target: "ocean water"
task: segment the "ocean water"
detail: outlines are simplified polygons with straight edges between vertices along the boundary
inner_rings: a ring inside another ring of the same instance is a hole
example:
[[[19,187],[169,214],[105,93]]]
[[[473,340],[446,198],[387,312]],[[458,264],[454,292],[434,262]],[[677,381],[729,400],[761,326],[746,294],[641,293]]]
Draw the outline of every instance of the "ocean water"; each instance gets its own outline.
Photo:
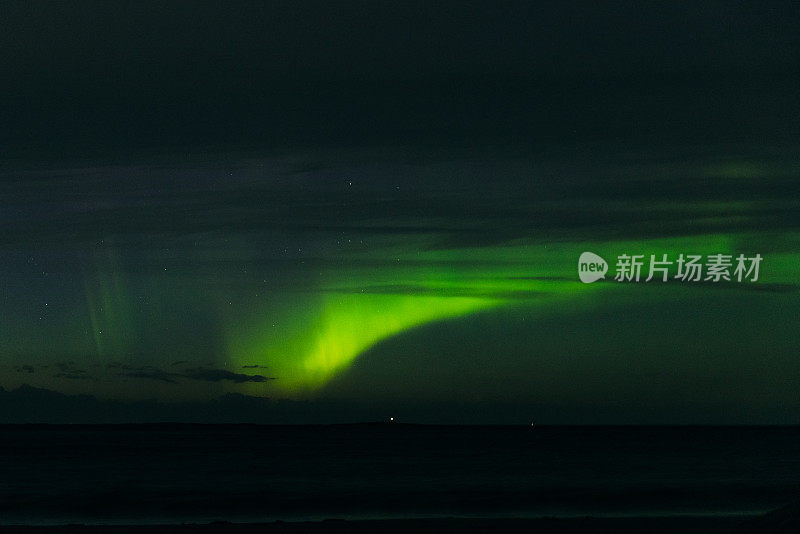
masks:
[[[93,523],[164,523],[194,521],[263,521],[332,518],[455,517],[495,517],[747,514],[770,510],[800,498],[800,427],[589,427],[421,426],[394,424],[318,426],[174,425],[61,426],[45,425],[0,426],[0,521],[4,524]]]

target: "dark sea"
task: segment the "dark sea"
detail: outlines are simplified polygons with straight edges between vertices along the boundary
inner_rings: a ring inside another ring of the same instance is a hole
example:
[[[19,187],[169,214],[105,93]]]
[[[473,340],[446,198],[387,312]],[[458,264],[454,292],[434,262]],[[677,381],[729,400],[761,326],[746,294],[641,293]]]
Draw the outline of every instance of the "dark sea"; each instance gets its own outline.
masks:
[[[800,498],[800,427],[587,427],[423,426],[392,424],[311,426],[200,425],[98,425],[0,425],[0,520],[2,524],[101,523],[165,523],[213,521],[261,521],[342,518],[476,517],[746,515],[773,509]]]

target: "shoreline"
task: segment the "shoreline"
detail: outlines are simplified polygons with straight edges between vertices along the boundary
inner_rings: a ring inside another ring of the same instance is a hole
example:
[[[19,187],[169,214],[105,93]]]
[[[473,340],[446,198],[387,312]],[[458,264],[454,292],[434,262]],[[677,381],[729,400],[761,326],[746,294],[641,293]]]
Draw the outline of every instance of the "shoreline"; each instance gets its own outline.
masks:
[[[153,534],[164,532],[225,532],[248,533],[252,532],[277,533],[331,533],[350,532],[361,533],[384,532],[388,533],[497,532],[577,533],[582,532],[658,533],[679,532],[683,534],[733,532],[761,515],[705,515],[699,516],[553,517],[527,518],[434,518],[349,520],[345,519],[328,519],[317,521],[280,521],[249,523],[237,523],[225,521],[217,521],[206,523],[104,525],[70,524],[30,526],[2,526],[4,532],[19,533],[51,533],[55,532],[88,533],[111,532],[122,534],[137,532],[147,532]]]

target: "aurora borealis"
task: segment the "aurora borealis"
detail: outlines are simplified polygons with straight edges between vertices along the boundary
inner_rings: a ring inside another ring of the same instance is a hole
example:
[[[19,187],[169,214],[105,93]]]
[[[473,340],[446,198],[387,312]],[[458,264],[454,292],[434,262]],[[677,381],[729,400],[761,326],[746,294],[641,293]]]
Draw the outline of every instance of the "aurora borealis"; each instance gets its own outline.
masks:
[[[8,390],[24,385],[124,402],[211,401],[227,394],[316,403],[347,401],[359,406],[410,407],[444,421],[467,405],[488,422],[540,419],[555,422],[794,422],[800,403],[800,344],[793,330],[800,311],[800,179],[796,33],[783,10],[727,5],[724,18],[707,9],[591,7],[576,13],[513,2],[498,10],[479,3],[464,12],[414,3],[377,8],[370,2],[352,2],[353,19],[323,1],[237,9],[175,3],[156,9],[61,6],[31,19],[21,8],[3,7],[11,28],[0,36],[8,77],[0,124],[0,278],[0,385]],[[611,276],[589,285],[577,279],[577,258],[588,250],[612,262],[621,254],[761,254],[760,280],[753,283],[619,283]]]
[[[550,182],[526,179],[540,171],[519,162],[491,161],[496,173],[514,177],[474,184],[469,197],[450,198],[448,184],[419,179],[412,195],[397,189],[395,156],[382,155],[365,170],[358,164],[334,162],[326,171],[290,172],[288,158],[234,163],[206,173],[208,184],[197,184],[201,170],[188,168],[73,170],[66,183],[15,182],[17,199],[42,203],[60,186],[84,198],[48,204],[51,216],[29,231],[30,241],[5,244],[19,251],[5,267],[26,281],[4,301],[19,312],[5,324],[6,384],[24,383],[120,398],[202,399],[228,392],[295,400],[346,399],[478,402],[482,399],[522,403],[605,403],[617,397],[660,406],[673,400],[665,392],[676,391],[679,402],[718,404],[761,389],[767,403],[790,402],[795,394],[796,340],[782,319],[796,311],[797,234],[784,218],[797,208],[791,200],[752,193],[757,184],[782,184],[794,170],[785,160],[742,164],[749,174],[739,174],[737,164],[681,166],[697,178],[696,192],[678,203],[664,201],[679,181],[657,164],[606,178],[606,187],[588,191],[584,179],[559,186],[576,191],[574,200],[555,202]],[[622,253],[669,254],[759,253],[765,257],[757,283],[614,282],[613,277],[588,285],[577,280],[577,257],[587,249],[611,260]],[[458,177],[484,162],[462,158],[402,166],[406,177],[430,176],[434,172]],[[173,176],[170,185],[137,200],[140,174]],[[90,189],[106,172],[130,176],[112,191]],[[611,187],[639,197],[630,205],[604,199]],[[701,191],[726,186],[726,199],[704,199]],[[771,333],[769,355],[757,341],[759,328]],[[213,178],[226,175],[225,192]],[[107,221],[102,227],[90,224],[98,216]],[[213,223],[199,214],[215,213]],[[643,375],[651,387],[641,391]]]

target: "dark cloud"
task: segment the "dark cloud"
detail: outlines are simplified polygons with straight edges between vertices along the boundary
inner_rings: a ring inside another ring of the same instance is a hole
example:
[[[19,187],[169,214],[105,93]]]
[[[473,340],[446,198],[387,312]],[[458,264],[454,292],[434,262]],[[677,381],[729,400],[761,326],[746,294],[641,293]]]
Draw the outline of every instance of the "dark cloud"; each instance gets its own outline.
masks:
[[[79,379],[88,378],[87,371],[84,369],[76,367],[73,362],[69,361],[70,362],[57,362],[55,366],[59,373],[54,376],[72,379]]]
[[[57,378],[61,378],[71,380],[95,380],[95,378],[87,374],[79,373],[58,373],[52,376]]]
[[[147,371],[143,370],[141,371],[133,371],[125,373],[120,373],[120,376],[131,378],[140,378],[154,380],[172,384],[176,384],[178,375],[175,374],[157,370],[153,371]]]
[[[296,155],[231,164],[233,177],[221,185],[219,164],[127,167],[52,170],[63,179],[53,182],[45,172],[23,180],[17,172],[2,172],[4,207],[0,220],[9,231],[0,236],[0,244],[43,243],[89,243],[109,236],[136,256],[130,269],[164,268],[164,256],[143,254],[139,247],[158,238],[204,234],[195,245],[216,247],[213,232],[222,228],[230,235],[257,235],[270,251],[272,242],[324,239],[345,235],[360,239],[431,236],[427,249],[487,246],[542,234],[557,239],[652,238],[691,234],[789,230],[798,228],[800,209],[791,199],[800,195],[800,182],[791,178],[791,150],[768,153],[752,148],[731,164],[726,150],[699,155],[683,148],[665,147],[645,165],[635,155],[615,154],[615,147],[583,148],[581,155],[537,154],[539,161],[521,149],[498,155],[489,150],[454,160],[442,151],[432,151],[428,160],[410,165],[395,153],[381,160],[345,166],[298,179],[286,176],[287,163]],[[206,257],[177,256],[168,260],[170,270],[218,268]],[[263,262],[288,259],[284,255],[256,254],[249,260]],[[23,211],[37,216],[35,225],[18,215]],[[685,158],[685,164],[675,169],[674,158]],[[102,178],[115,178],[111,189]],[[144,194],[141,180],[150,184]]]
[[[199,369],[187,370],[183,376],[190,379],[213,382],[228,381],[232,381],[237,383],[250,382],[264,382],[276,379],[272,377],[267,377],[260,375],[254,375],[242,374],[220,369],[211,369],[197,368]]]
[[[14,369],[18,372],[25,372],[30,374],[35,372],[35,370],[33,366],[29,365],[24,365],[17,367]]]
[[[107,365],[108,368],[113,369],[117,369],[122,370],[128,372],[164,372],[158,367],[151,365],[138,365],[126,364],[115,362]]]
[[[232,381],[236,383],[253,382],[264,382],[276,379],[272,377],[267,377],[260,375],[252,375],[240,373],[236,373],[222,369],[204,368],[197,368],[189,369],[179,372],[172,372],[148,366],[136,369],[132,369],[128,372],[119,375],[130,378],[138,378],[159,381],[166,383],[175,384],[182,379],[210,382]],[[261,367],[259,366],[243,366],[246,367]]]
[[[516,299],[523,299],[540,298],[549,294],[545,291],[535,290],[511,290],[507,291],[466,287],[458,287],[436,288],[406,284],[388,284],[377,286],[367,286],[355,288],[334,288],[326,291],[330,293],[355,294],[409,295],[425,296],[448,297],[491,298]]]

